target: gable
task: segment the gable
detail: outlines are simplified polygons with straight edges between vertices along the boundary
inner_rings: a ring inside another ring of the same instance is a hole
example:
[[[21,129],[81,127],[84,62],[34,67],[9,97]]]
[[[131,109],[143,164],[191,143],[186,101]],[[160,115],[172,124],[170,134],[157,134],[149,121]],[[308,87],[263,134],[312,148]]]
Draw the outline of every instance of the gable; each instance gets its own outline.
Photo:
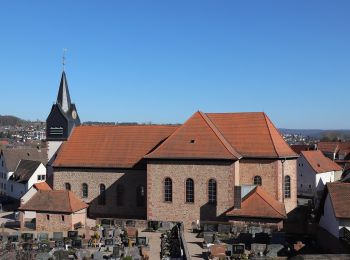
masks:
[[[181,126],[163,143],[154,151],[146,156],[146,158],[166,158],[181,159],[185,158],[196,159],[225,159],[236,160],[237,158],[230,150],[229,144],[225,144],[225,140],[220,139],[220,133],[216,133],[200,112],[197,112]]]

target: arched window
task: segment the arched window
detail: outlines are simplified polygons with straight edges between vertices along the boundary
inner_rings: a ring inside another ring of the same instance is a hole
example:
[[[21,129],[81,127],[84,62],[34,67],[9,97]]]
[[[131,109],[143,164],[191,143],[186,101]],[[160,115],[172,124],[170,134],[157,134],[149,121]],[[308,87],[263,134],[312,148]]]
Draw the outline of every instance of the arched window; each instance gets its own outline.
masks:
[[[217,200],[217,185],[215,180],[214,179],[210,179],[208,183],[208,202],[212,204],[216,204]]]
[[[254,179],[254,185],[256,185],[261,186],[262,184],[262,178],[259,176],[255,176]]]
[[[82,196],[83,198],[87,198],[88,196],[88,185],[85,183],[83,183],[82,186]]]
[[[136,190],[136,198],[137,206],[140,207],[144,207],[146,203],[145,204],[146,194],[145,187],[141,185],[142,186],[138,186]]]
[[[167,202],[172,202],[172,179],[170,178],[165,178],[164,183],[164,201]]]
[[[106,203],[106,189],[104,184],[100,184],[99,189],[100,189],[99,202],[100,205],[105,205]]]
[[[193,203],[194,201],[194,181],[190,178],[186,180],[186,202],[189,203]]]
[[[285,186],[284,184],[285,188],[285,198],[290,198],[291,196],[291,183],[290,176],[286,175],[288,176],[285,176]]]
[[[117,202],[117,206],[123,206],[124,198],[124,186],[122,184],[118,184],[116,188],[116,193],[117,197],[116,202]]]
[[[69,183],[65,183],[65,189],[70,191],[71,189],[71,184]]]

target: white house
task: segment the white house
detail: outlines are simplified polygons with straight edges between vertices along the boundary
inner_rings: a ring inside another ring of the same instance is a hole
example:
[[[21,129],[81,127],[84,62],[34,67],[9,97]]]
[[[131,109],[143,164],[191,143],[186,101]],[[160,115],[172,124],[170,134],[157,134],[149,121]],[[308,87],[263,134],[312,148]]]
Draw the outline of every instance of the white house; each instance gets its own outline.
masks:
[[[336,183],[328,183],[327,185],[324,203],[321,206],[321,215],[319,225],[325,229],[334,236],[338,238],[349,236],[350,232],[350,209],[349,205],[350,191],[350,183],[334,182]]]
[[[297,160],[297,193],[299,197],[303,197],[310,198],[314,199],[315,204],[317,204],[322,195],[326,183],[336,181],[340,179],[342,172],[342,168],[336,163],[328,158],[319,150],[313,151],[302,151],[300,156]]]
[[[30,160],[39,161],[46,165],[47,161],[47,150],[45,149],[26,147],[22,147],[18,148],[2,148],[0,151],[0,195],[8,195],[8,191],[12,189],[8,186],[8,182],[9,178],[14,172],[18,166],[21,160]]]
[[[21,160],[18,165],[15,171],[8,173],[7,186],[7,195],[12,198],[19,199],[33,186],[33,184],[42,182],[46,181],[46,169],[44,165],[39,161],[25,160]]]

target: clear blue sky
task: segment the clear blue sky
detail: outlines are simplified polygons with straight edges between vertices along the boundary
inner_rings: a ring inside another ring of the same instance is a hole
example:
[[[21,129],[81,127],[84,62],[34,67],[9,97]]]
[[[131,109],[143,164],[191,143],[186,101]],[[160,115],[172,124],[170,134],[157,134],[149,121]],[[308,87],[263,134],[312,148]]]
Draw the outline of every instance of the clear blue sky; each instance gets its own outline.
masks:
[[[196,111],[219,112],[265,111],[278,127],[299,128],[321,128],[325,129],[350,128],[349,108],[350,82],[350,1],[295,0],[285,1],[250,1],[190,0],[134,1],[0,1],[0,95],[0,114],[11,114],[27,119],[38,119],[45,120],[56,97],[62,68],[61,61],[63,47],[68,49],[66,69],[72,100],[76,103],[81,120],[169,123],[183,122]]]

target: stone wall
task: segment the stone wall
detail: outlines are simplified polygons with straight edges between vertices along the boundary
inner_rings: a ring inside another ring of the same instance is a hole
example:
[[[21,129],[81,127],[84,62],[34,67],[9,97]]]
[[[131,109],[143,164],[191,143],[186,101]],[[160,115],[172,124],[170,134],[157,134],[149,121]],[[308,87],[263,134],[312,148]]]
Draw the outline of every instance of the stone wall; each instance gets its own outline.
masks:
[[[79,198],[89,204],[88,215],[91,217],[108,217],[131,218],[146,218],[146,204],[142,207],[137,206],[136,199],[136,189],[140,186],[144,186],[146,189],[146,172],[141,170],[119,170],[97,169],[54,169],[54,189],[65,189],[65,183],[70,183],[71,189],[77,196]],[[117,185],[120,184],[124,186],[123,199],[123,206],[117,205]],[[106,189],[106,193],[105,205],[99,205],[100,189],[100,184],[104,184]],[[82,183],[88,184],[88,197],[83,198]]]
[[[53,232],[60,232],[67,231],[71,230],[72,226],[72,215],[70,214],[66,214],[42,213],[38,213],[37,211],[36,216],[36,230],[38,231]],[[48,218],[49,215],[49,220]]]
[[[214,161],[210,162],[206,161],[199,162],[191,161],[172,161],[162,162],[158,161],[148,163],[147,170],[147,180],[148,198],[147,219],[152,220],[177,221],[183,221],[187,227],[194,221],[199,220],[210,220],[215,219],[222,214],[229,208],[233,206],[233,193],[235,182],[235,163]],[[217,205],[208,204],[208,182],[211,178],[215,179],[217,184]],[[185,203],[185,183],[187,178],[192,178],[194,182],[194,203]],[[173,198],[172,202],[164,202],[164,181],[166,177],[172,178]]]

